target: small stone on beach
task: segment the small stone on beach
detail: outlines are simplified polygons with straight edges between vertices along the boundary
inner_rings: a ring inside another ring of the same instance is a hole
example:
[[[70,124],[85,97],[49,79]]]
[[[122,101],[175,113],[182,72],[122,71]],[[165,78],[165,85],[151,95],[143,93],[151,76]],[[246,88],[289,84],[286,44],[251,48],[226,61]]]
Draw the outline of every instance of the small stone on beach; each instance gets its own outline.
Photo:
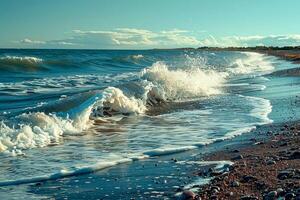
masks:
[[[195,199],[196,196],[194,192],[188,190],[186,191],[185,191],[181,194],[180,199],[181,200],[191,200]]]

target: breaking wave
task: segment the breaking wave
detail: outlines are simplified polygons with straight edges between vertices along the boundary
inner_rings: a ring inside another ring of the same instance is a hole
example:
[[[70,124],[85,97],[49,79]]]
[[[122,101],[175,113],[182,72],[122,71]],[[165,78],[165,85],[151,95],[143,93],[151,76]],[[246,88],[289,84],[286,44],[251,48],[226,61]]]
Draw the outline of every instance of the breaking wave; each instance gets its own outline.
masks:
[[[174,70],[170,69],[165,63],[159,62],[155,62],[152,67],[143,71],[142,76],[147,80],[151,82],[158,90],[162,90],[161,95],[164,99],[176,99],[174,100],[202,96],[207,96],[220,93],[220,87],[225,81],[227,74],[219,72],[212,70],[204,70],[198,67],[192,67],[184,70],[180,69]]]
[[[26,113],[18,116],[16,119],[20,125],[16,126],[9,126],[2,121],[0,128],[0,151],[5,151],[14,154],[21,154],[23,149],[46,146],[52,143],[58,143],[61,137],[65,134],[75,134],[87,129],[92,126],[94,119],[101,118],[103,119],[118,115],[143,114],[154,106],[163,103],[178,101],[182,101],[200,97],[213,95],[221,93],[221,86],[226,81],[224,73],[220,73],[212,70],[204,70],[196,67],[192,67],[188,69],[172,69],[166,64],[161,62],[157,62],[140,73],[138,81],[116,87],[108,87],[95,95],[78,107],[74,108],[67,112],[54,114],[41,112]]]
[[[274,68],[271,62],[267,60],[265,55],[263,54],[252,52],[240,52],[245,55],[246,55],[246,58],[240,58],[235,60],[228,69],[229,72],[235,74],[249,74],[255,72],[264,72],[273,70]]]
[[[222,89],[231,73],[243,74],[258,71],[273,70],[272,65],[265,59],[263,55],[255,53],[244,53],[248,57],[236,60],[233,64],[232,67],[223,72],[204,66],[193,65],[183,68],[177,68],[162,62],[155,62],[151,67],[143,69],[138,75],[134,74],[137,78],[128,83],[115,86],[111,86],[95,92],[96,94],[80,105],[73,108],[66,112],[56,113],[34,112],[21,114],[15,118],[15,121],[2,121],[0,127],[0,152],[12,153],[14,155],[22,154],[22,150],[30,148],[43,147],[53,143],[59,143],[60,139],[66,134],[77,134],[91,127],[96,119],[106,120],[111,117],[116,116],[123,116],[135,114],[140,115],[145,114],[154,107],[168,103],[189,101],[222,93]],[[35,64],[42,62],[42,60],[34,57],[7,57],[0,58],[1,62],[11,62]],[[263,111],[265,107],[270,108],[264,112],[259,108],[253,110],[252,115],[258,116],[265,123],[269,122],[267,116],[271,109],[271,107],[267,101],[260,102]],[[255,104],[257,99],[251,98]]]

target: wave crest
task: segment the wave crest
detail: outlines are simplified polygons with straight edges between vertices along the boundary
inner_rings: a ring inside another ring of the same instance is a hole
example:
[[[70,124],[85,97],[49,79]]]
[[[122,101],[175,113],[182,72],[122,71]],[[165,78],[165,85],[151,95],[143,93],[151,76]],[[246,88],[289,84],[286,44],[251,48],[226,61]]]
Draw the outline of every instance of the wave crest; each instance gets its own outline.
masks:
[[[39,64],[43,63],[43,59],[35,57],[25,56],[3,56],[5,57],[0,57],[0,68],[1,66],[4,70],[11,71],[16,71],[20,70],[31,71],[35,70],[39,68]]]
[[[193,67],[184,70],[180,69],[176,69],[172,70],[166,64],[162,62],[156,62],[150,68],[146,69],[142,72],[142,77],[149,81],[158,89],[155,90],[161,90],[158,96],[160,96],[166,100],[178,100],[202,96],[207,96],[221,93],[221,85],[225,82],[227,74],[221,72],[217,72],[213,70],[204,70],[197,67]]]
[[[229,72],[233,74],[249,74],[255,72],[261,72],[270,71],[274,69],[271,62],[267,60],[265,55],[259,53],[251,52],[242,52],[242,54],[246,55],[246,58],[240,58],[235,60],[228,69]]]

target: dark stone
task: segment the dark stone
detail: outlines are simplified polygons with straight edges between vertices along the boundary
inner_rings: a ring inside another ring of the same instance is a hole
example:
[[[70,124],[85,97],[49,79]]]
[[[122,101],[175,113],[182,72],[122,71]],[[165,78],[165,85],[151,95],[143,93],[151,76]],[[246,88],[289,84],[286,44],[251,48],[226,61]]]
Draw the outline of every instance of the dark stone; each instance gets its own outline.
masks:
[[[266,196],[267,199],[272,200],[276,198],[277,196],[277,191],[270,191]]]
[[[180,199],[181,200],[191,200],[195,199],[196,196],[195,193],[194,193],[191,191],[187,191],[189,190],[185,191],[181,194]]]
[[[212,194],[216,194],[220,192],[216,189],[212,189],[211,192]]]
[[[216,186],[212,186],[211,189],[213,190],[220,191],[220,187]]]
[[[226,195],[225,196],[229,197],[232,196],[233,196],[233,192],[228,192],[224,194]]]
[[[279,146],[284,147],[282,146],[287,146],[288,145],[287,142],[282,141],[284,142],[280,142]]]
[[[231,160],[238,160],[243,159],[243,156],[242,155],[238,155],[238,156],[231,158]]]
[[[282,180],[292,177],[294,175],[294,171],[292,170],[283,170],[285,171],[280,171],[277,176],[278,179]]]
[[[243,177],[243,181],[246,182],[258,181],[257,180],[257,178],[251,175],[244,175]]]
[[[269,160],[265,163],[268,165],[272,165],[277,163],[273,160]]]
[[[292,159],[300,159],[300,151],[296,151],[292,153],[289,158]]]
[[[217,200],[219,198],[215,195],[213,195],[209,198],[212,200]]]
[[[291,200],[297,196],[293,193],[291,191],[289,194],[288,192],[285,196],[285,200]]]
[[[239,187],[240,185],[241,184],[237,181],[233,181],[231,184],[232,187]]]
[[[258,197],[247,195],[245,196],[243,196],[239,199],[242,200],[258,200]]]
[[[264,190],[266,188],[266,184],[264,182],[260,181],[261,182],[255,182],[256,188],[259,190]]]
[[[283,196],[285,192],[284,191],[282,188],[277,188],[277,190],[276,191],[278,196]]]

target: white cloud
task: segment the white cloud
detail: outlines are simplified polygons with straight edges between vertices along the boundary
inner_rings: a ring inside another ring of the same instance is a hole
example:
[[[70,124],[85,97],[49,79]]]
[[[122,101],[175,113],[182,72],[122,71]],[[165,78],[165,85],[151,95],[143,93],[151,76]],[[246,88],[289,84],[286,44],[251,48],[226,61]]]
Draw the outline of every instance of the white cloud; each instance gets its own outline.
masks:
[[[24,38],[26,39],[23,39],[19,41],[16,42],[19,43],[20,43],[33,46],[38,46],[36,45],[41,46],[54,46],[58,45],[63,46],[75,45],[74,43],[65,41],[63,40],[57,40],[43,41],[33,40],[28,38]]]
[[[33,47],[37,46],[41,47],[56,48],[75,48],[116,49],[136,49],[159,48],[197,47],[204,46],[224,47],[231,46],[263,46],[261,45],[270,46],[300,46],[300,34],[280,35],[270,35],[266,36],[262,35],[216,37],[212,35],[209,35],[207,31],[196,31],[192,32],[187,30],[175,29],[170,30],[154,31],[144,29],[126,28],[117,28],[112,30],[72,30],[72,37],[70,37],[65,39],[44,41],[34,40],[28,38],[18,41],[18,43],[29,45]]]
[[[208,38],[204,40],[207,47],[208,46],[218,46],[222,47],[227,46],[246,46],[244,47],[251,46],[299,46],[300,44],[300,34],[296,34],[292,35],[273,35],[265,36],[261,35],[245,36],[232,36],[222,37],[218,39],[214,38]]]
[[[56,41],[57,44],[62,45],[76,45],[74,43],[62,41],[58,41],[57,43]],[[54,44],[55,44],[55,43],[54,43]]]
[[[47,42],[44,41],[32,40],[28,38],[24,38],[26,39],[21,40],[20,43],[31,44],[44,44]]]
[[[143,29],[123,28],[118,28],[110,31],[96,30],[88,31],[76,30],[72,31],[76,34],[73,39],[76,43],[80,43],[83,45],[85,45],[93,40],[94,46],[98,45],[98,48],[106,48],[104,47],[113,48],[153,48],[157,47],[159,48],[192,46],[195,47],[201,44],[201,43],[196,37],[191,35],[189,31],[176,29],[171,30],[159,31],[156,32],[148,30]]]

